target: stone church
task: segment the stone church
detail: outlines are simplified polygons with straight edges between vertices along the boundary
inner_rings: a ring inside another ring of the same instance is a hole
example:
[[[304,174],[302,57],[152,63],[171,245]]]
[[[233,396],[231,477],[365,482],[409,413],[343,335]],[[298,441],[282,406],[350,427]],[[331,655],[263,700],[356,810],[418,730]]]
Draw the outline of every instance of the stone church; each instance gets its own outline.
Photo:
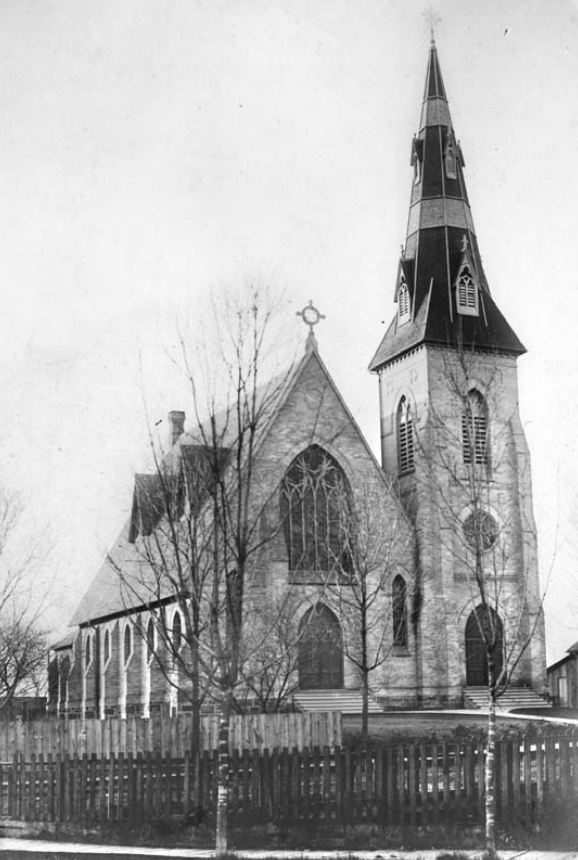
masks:
[[[359,689],[365,672],[375,708],[460,706],[489,681],[483,630],[495,637],[496,673],[507,670],[511,684],[543,692],[545,685],[545,649],[532,504],[530,459],[518,408],[517,359],[526,350],[496,304],[485,277],[464,178],[464,158],[452,124],[436,47],[431,41],[419,128],[411,147],[412,180],[408,225],[395,285],[396,313],[369,365],[378,382],[381,431],[381,464],[374,456],[324,364],[312,329],[318,312],[312,305],[302,313],[310,328],[303,358],[288,371],[271,399],[254,460],[259,486],[270,490],[261,529],[270,533],[245,582],[244,624],[250,631],[267,607],[284,603],[290,642],[280,640],[278,630],[265,637],[271,649],[284,652],[284,696],[279,695],[280,671],[273,682],[277,705],[306,707],[313,693],[317,702],[337,701]],[[129,575],[142,563],[144,542],[161,529],[169,513],[158,487],[159,475],[137,475],[129,521],[89,587],[71,622],[71,634],[53,649],[49,673],[50,711],[59,715],[99,717],[187,709],[187,675],[156,658],[163,646],[155,626],[160,618],[173,643],[186,639],[182,605],[171,590],[122,589]],[[171,413],[170,449],[164,462],[180,500],[179,515],[198,506],[198,476],[202,469],[201,446],[194,430],[186,430],[184,413]],[[354,598],[354,577],[365,579],[371,598],[364,615]],[[268,705],[256,695],[256,666],[241,697],[253,707]],[[364,533],[363,554],[355,542]],[[364,640],[368,659],[359,661]]]

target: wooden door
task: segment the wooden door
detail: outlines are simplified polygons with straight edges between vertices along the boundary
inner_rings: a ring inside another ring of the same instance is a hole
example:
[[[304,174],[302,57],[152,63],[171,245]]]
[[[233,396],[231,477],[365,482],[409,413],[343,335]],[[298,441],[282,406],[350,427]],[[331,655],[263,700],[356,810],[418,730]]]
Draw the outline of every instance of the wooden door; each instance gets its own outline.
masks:
[[[488,680],[488,664],[486,642],[495,640],[495,671],[497,677],[501,671],[503,663],[503,625],[498,615],[493,609],[487,608],[484,614],[484,608],[480,606],[470,614],[466,623],[465,637],[466,653],[466,681],[468,686],[487,686]]]

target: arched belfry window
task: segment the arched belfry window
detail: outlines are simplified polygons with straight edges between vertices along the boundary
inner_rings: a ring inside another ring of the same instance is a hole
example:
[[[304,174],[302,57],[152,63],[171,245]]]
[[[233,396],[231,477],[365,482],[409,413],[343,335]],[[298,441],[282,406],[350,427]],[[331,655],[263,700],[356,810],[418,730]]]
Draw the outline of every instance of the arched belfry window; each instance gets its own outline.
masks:
[[[407,647],[407,590],[405,580],[401,575],[397,575],[394,579],[392,585],[392,609],[393,631],[393,645],[401,647]]]
[[[468,464],[487,465],[489,461],[489,435],[487,407],[486,402],[480,392],[474,389],[468,393],[462,418],[462,437],[463,463]]]
[[[477,316],[479,312],[478,305],[478,291],[476,282],[468,266],[464,266],[460,272],[456,284],[456,300],[458,312],[465,315],[470,315]]]
[[[398,293],[398,307],[399,323],[402,324],[406,322],[410,319],[410,300],[409,291],[406,282],[402,278]]]
[[[289,560],[289,567],[291,571],[350,572],[352,564],[348,531],[350,527],[351,495],[348,482],[342,470],[334,458],[320,446],[312,445],[295,458],[285,474],[281,488],[281,512]]]
[[[397,429],[398,459],[399,473],[404,474],[414,469],[414,446],[413,423],[411,407],[409,400],[404,396],[400,400],[397,412]]]

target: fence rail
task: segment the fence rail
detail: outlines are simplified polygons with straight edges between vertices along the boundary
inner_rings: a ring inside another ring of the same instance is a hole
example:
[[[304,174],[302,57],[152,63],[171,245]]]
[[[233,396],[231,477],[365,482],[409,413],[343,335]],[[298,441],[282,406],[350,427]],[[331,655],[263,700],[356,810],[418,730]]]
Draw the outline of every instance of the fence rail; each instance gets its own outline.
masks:
[[[9,761],[16,754],[22,754],[25,760],[31,760],[31,756],[95,754],[100,757],[121,754],[156,753],[174,758],[183,758],[187,752],[192,752],[192,719],[191,714],[183,713],[171,718],[156,713],[147,719],[139,717],[74,720],[59,720],[51,718],[29,721],[0,722],[0,760]],[[341,714],[337,712],[291,713],[235,715],[230,718],[230,750],[296,747],[341,746]],[[203,750],[210,751],[218,747],[218,716],[203,716],[201,722],[201,745]]]
[[[377,750],[324,749],[236,750],[231,754],[229,804],[232,823],[276,823],[317,822],[411,824],[462,820],[473,823],[483,820],[483,771],[484,753],[481,742],[400,744]],[[0,764],[0,815],[14,820],[89,823],[151,818],[162,815],[186,817],[192,813],[211,822],[215,808],[217,753],[205,751],[200,755],[175,758],[147,753],[108,756],[32,756],[29,762],[16,755],[11,762]],[[548,799],[578,800],[578,733],[572,736],[505,740],[497,743],[496,799],[498,821],[538,821]]]

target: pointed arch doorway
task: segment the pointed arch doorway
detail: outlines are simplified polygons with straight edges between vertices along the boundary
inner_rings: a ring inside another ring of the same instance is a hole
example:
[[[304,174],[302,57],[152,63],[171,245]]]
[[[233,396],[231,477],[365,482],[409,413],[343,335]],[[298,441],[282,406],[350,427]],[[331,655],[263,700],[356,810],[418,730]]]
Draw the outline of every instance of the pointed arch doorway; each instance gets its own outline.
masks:
[[[466,680],[467,686],[488,686],[488,663],[486,647],[486,642],[494,640],[496,644],[495,651],[495,666],[496,678],[500,673],[503,666],[503,625],[501,619],[494,609],[480,605],[468,617],[465,630],[466,662]]]
[[[341,627],[334,613],[325,604],[318,604],[303,615],[299,627],[299,652],[298,669],[300,689],[339,689],[343,687],[343,644]]]

